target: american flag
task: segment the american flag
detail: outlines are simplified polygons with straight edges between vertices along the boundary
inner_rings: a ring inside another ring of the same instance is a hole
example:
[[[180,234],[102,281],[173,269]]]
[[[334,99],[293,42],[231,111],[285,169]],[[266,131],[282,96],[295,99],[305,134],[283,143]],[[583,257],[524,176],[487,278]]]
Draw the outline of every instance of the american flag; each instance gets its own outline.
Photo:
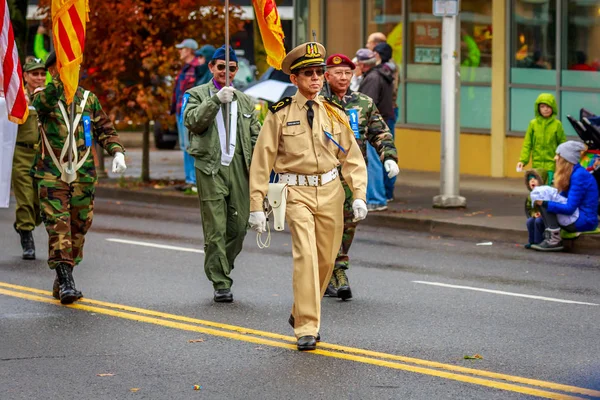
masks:
[[[24,123],[28,116],[28,107],[22,77],[22,71],[14,38],[13,30],[10,18],[7,0],[0,1],[0,61],[1,65],[0,74],[0,83],[5,97],[8,110],[8,119],[18,124]]]

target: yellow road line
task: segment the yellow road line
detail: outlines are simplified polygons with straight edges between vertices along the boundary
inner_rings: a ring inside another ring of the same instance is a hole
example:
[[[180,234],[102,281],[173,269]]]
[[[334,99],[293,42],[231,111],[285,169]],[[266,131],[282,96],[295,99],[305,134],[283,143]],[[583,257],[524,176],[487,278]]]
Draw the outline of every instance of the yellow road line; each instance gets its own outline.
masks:
[[[526,388],[519,386],[440,371],[363,357],[322,350],[324,348],[350,353],[366,355],[373,357],[390,359],[460,372],[551,389],[590,396],[600,397],[600,392],[588,389],[496,373],[423,360],[360,349],[324,343],[319,343],[319,349],[312,352],[316,354],[408,371],[491,387],[549,398],[573,398],[559,394]],[[80,302],[68,307],[89,311],[101,313],[122,318],[165,326],[177,329],[190,330],[247,342],[285,348],[294,350],[296,346],[292,344],[287,344],[245,335],[250,334],[284,340],[290,342],[295,342],[295,338],[277,334],[192,318],[88,299],[82,299]],[[183,324],[116,311],[115,308],[132,312],[216,327],[223,329],[233,330],[241,334],[238,334]],[[33,296],[27,294],[0,289],[0,294],[60,305],[60,303],[52,298]],[[52,295],[47,291],[0,282],[0,286],[46,295]],[[112,308],[108,309],[82,305],[80,303],[94,304]]]

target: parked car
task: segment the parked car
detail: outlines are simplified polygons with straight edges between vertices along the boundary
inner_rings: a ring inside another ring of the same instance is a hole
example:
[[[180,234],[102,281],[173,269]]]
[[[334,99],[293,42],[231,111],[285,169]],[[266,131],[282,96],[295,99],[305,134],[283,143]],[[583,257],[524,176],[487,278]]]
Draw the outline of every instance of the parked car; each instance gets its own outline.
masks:
[[[158,119],[154,121],[153,132],[156,149],[160,149],[170,150],[174,149],[177,144],[178,138],[178,134],[174,116],[167,115]]]
[[[239,90],[243,90],[250,84],[256,81],[256,67],[250,64],[246,58],[242,57],[238,57],[238,70],[234,78],[233,83],[234,87]]]
[[[265,101],[270,104],[278,101],[282,98],[290,96],[296,93],[297,87],[292,84],[288,75],[277,69],[270,67],[260,78],[258,81],[250,85],[243,90],[243,92],[259,101]]]

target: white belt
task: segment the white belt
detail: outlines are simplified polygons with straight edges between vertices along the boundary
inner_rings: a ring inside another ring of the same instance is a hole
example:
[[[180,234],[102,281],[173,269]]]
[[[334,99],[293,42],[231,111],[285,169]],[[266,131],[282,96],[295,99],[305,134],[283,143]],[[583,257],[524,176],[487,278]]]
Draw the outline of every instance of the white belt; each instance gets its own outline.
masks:
[[[314,175],[305,175],[290,173],[284,173],[278,174],[279,178],[279,183],[285,183],[292,186],[322,186],[338,178],[338,170],[339,169],[335,168],[330,171],[326,172],[322,174]]]

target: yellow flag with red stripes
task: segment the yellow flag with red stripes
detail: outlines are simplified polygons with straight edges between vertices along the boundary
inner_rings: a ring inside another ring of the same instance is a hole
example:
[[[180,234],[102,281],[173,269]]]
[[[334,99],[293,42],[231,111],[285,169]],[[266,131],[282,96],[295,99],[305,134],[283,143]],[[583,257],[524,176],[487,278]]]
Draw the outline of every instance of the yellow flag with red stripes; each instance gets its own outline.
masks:
[[[79,83],[79,70],[83,58],[86,30],[86,22],[89,21],[88,15],[89,11],[89,7],[88,0],[52,0],[52,4],[51,8],[52,16],[53,37],[57,61],[57,66],[61,80],[65,89],[65,95],[68,105],[72,102]]]
[[[267,55],[267,60],[268,64],[277,69],[281,69],[282,62],[286,54],[284,44],[284,35],[279,14],[274,0],[253,0],[252,2],[254,7],[255,17],[258,23],[260,32]]]

